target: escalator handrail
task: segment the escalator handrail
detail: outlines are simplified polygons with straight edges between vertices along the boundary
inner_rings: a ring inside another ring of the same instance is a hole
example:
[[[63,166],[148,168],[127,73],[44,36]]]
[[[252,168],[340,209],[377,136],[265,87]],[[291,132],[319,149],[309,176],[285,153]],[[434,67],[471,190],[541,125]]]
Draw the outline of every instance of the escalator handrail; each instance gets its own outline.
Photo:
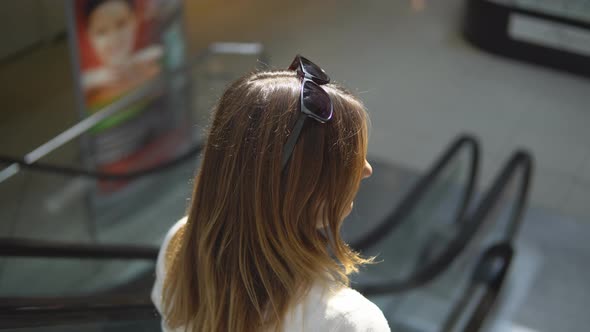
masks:
[[[477,304],[464,329],[465,332],[475,331],[479,331],[484,324],[489,314],[495,307],[503,285],[509,272],[514,256],[514,250],[511,244],[504,243],[500,243],[490,249],[497,251],[490,254],[502,259],[503,265],[496,275],[486,280],[479,280],[485,288],[484,293],[480,300]],[[473,283],[477,282],[475,279]]]
[[[139,298],[135,296],[88,296],[84,297],[70,298],[20,299],[14,299],[6,298],[0,299],[0,330],[8,329],[32,327],[63,326],[103,322],[130,321],[157,319],[158,315],[157,310],[149,298]]]
[[[6,238],[0,238],[0,257],[35,257],[50,258],[107,259],[128,260],[132,259],[156,260],[160,248],[153,246],[121,245],[101,244],[70,243],[41,240]]]
[[[528,197],[533,168],[533,158],[528,152],[520,150],[514,153],[495,179],[483,198],[461,228],[456,238],[452,240],[442,254],[429,264],[404,281],[393,281],[362,285],[355,287],[358,291],[366,295],[380,295],[387,293],[406,291],[426,284],[434,279],[448,268],[451,264],[464,250],[475,236],[500,198],[505,187],[509,185],[514,176],[522,169],[521,182],[508,229],[504,241],[511,242],[517,234],[522,222],[522,218]]]
[[[201,152],[203,148],[203,143],[197,143],[191,147],[184,153],[170,160],[165,161],[158,165],[129,172],[114,173],[106,172],[98,172],[75,167],[63,166],[40,162],[28,163],[26,160],[3,155],[0,155],[0,163],[15,164],[22,168],[31,170],[68,176],[78,176],[98,179],[103,180],[132,180],[149,175],[155,174],[177,166],[185,162],[190,160]]]
[[[527,204],[534,164],[533,158],[529,152],[522,150],[517,150],[511,157],[499,173],[470,218],[470,223],[476,226],[484,222],[488,215],[497,204],[503,193],[505,188],[510,184],[514,177],[519,175],[519,171],[522,171],[517,195],[510,219],[508,223],[509,227],[505,234],[503,241],[510,242],[516,237],[521,226],[525,209]]]
[[[473,271],[468,285],[458,301],[451,311],[443,325],[442,332],[456,331],[466,309],[470,306],[474,307],[470,316],[465,321],[463,331],[469,332],[474,331],[478,331],[483,325],[487,316],[492,309],[500,292],[503,283],[510,268],[514,255],[514,247],[508,242],[500,241],[489,246],[479,258],[477,263]],[[475,305],[471,305],[471,300],[476,294],[477,288],[483,288],[483,294],[479,295],[480,299]],[[499,261],[502,265],[497,265]]]
[[[464,195],[458,208],[456,216],[453,220],[458,221],[464,220],[464,217],[470,204],[477,184],[480,156],[480,144],[476,138],[468,134],[464,134],[457,137],[430,167],[424,176],[422,176],[390,214],[374,229],[363,238],[350,244],[351,247],[358,251],[363,251],[377,244],[390,234],[396,227],[404,221],[409,214],[413,212],[416,206],[427,193],[429,189],[439,176],[446,168],[460,153],[465,148],[470,149],[469,174],[465,189]]]

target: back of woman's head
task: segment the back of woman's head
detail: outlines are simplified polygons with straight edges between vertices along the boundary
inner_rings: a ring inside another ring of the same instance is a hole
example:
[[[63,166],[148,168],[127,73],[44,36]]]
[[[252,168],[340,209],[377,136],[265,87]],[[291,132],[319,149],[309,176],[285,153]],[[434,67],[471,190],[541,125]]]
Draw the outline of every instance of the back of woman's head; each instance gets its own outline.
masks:
[[[342,284],[348,284],[347,275],[356,270],[357,265],[367,262],[348,248],[339,235],[340,224],[348,211],[361,181],[367,146],[367,118],[363,105],[346,90],[334,84],[322,85],[333,102],[333,118],[325,123],[307,119],[288,164],[282,169],[281,162],[284,145],[300,114],[299,102],[302,82],[293,71],[268,71],[248,75],[232,83],[224,93],[215,110],[201,166],[196,179],[187,223],[169,250],[169,261],[163,296],[165,318],[170,327],[186,326],[190,331],[251,331],[278,328],[284,314],[309,288],[313,282],[334,279]]]

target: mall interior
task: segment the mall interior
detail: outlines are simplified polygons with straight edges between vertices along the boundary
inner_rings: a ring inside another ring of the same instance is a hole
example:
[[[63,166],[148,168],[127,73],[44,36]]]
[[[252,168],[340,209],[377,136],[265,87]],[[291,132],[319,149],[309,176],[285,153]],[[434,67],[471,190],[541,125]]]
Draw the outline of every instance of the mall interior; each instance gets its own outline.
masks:
[[[307,57],[362,100],[371,119],[367,159],[373,166],[373,175],[362,183],[349,216],[340,230],[350,247],[367,256],[375,255],[380,263],[366,266],[351,276],[351,285],[381,309],[392,331],[432,332],[462,331],[551,332],[586,331],[590,325],[590,82],[590,0],[368,0],[364,1],[176,0],[3,0],[0,12],[0,317],[0,331],[160,331],[160,319],[150,299],[157,254],[169,228],[186,214],[213,107],[228,83],[254,70],[286,69],[297,54]]]

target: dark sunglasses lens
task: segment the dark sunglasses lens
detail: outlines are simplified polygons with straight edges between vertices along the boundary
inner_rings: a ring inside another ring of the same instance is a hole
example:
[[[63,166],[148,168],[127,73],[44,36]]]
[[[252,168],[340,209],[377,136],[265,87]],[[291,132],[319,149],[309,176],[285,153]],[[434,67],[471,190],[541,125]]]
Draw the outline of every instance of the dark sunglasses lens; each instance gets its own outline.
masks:
[[[302,62],[304,72],[312,76],[321,84],[329,83],[330,79],[328,75],[319,67],[310,61],[303,57],[301,57],[301,64]]]
[[[300,58],[298,55],[293,61],[289,67],[288,66],[288,70],[297,70],[299,68],[300,64]]]
[[[306,81],[303,86],[303,99],[302,101],[306,109],[314,115],[319,119],[323,121],[327,121],[331,119],[332,115],[332,104],[329,96],[321,87],[314,83],[310,81]]]

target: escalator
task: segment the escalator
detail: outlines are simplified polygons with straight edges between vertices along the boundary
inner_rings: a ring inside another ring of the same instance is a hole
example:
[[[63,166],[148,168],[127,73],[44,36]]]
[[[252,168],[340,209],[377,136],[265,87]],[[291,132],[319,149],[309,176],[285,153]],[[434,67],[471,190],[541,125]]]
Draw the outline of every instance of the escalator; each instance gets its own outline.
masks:
[[[352,247],[368,256],[376,256],[379,264],[369,265],[352,278],[352,286],[368,297],[383,310],[393,331],[493,331],[498,310],[505,299],[504,286],[509,278],[512,259],[516,254],[515,243],[525,207],[532,169],[532,158],[525,152],[516,152],[498,174],[487,191],[481,194],[476,191],[480,156],[478,141],[471,136],[461,136],[452,143],[422,176],[379,160],[371,161],[375,174],[361,186],[353,212],[343,225],[342,236]],[[190,185],[186,183],[198,160],[190,158],[184,163],[155,175],[170,184],[159,193],[148,193],[138,201],[150,211],[142,211],[138,202],[130,201],[122,224],[96,224],[89,218],[71,234],[60,234],[64,226],[56,227],[46,222],[35,237],[0,238],[0,331],[159,331],[160,319],[149,299],[159,241],[171,225],[184,211],[184,198],[189,196]],[[20,173],[38,177],[38,181],[53,181],[58,188],[71,176],[57,175],[46,168],[25,170]],[[40,210],[50,205],[51,193],[41,193],[42,198],[37,197]],[[31,217],[48,211],[26,211]],[[64,208],[61,213],[77,213],[71,208]],[[169,200],[159,201],[164,196],[173,197]],[[163,190],[170,190],[170,195],[162,195]]]
[[[523,215],[532,171],[532,158],[525,152],[516,152],[507,162],[493,181],[489,189],[480,197],[471,198],[478,202],[465,214],[463,208],[464,200],[456,199],[453,206],[444,203],[457,189],[453,183],[441,176],[426,189],[423,198],[403,220],[397,220],[397,227],[381,241],[363,251],[366,255],[375,255],[384,263],[369,267],[357,277],[357,289],[381,306],[388,319],[393,331],[505,331],[492,318],[502,299],[501,295],[515,254],[515,242]],[[467,184],[461,192],[469,192]],[[455,168],[450,162],[446,167]]]

